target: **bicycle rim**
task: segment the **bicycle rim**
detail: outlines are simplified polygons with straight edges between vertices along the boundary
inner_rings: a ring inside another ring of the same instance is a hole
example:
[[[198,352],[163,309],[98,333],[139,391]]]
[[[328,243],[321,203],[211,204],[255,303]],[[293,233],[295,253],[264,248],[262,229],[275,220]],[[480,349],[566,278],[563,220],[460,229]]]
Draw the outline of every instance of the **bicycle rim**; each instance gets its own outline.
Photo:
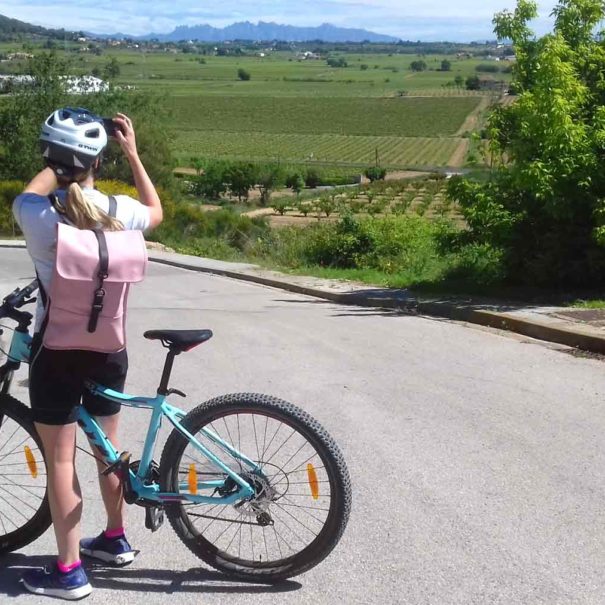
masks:
[[[32,433],[31,427],[19,416],[0,406],[0,551],[17,549],[27,543],[30,535],[35,537],[39,534],[37,526],[47,510],[47,502],[46,498],[47,482],[46,468],[40,447]]]
[[[224,559],[245,568],[273,568],[287,565],[294,558],[304,557],[305,551],[312,551],[323,538],[335,509],[335,487],[326,453],[319,441],[295,420],[268,410],[242,410],[220,411],[207,419],[203,426],[197,426],[196,438],[255,488],[255,495],[250,501],[227,505],[182,505],[181,517],[193,539],[201,538]],[[224,480],[227,476],[199,453],[192,444],[187,442],[178,461],[178,472],[172,485],[187,492],[189,483],[194,475],[196,480]],[[261,466],[264,477],[256,478],[246,465],[230,456],[201,431],[204,426]]]

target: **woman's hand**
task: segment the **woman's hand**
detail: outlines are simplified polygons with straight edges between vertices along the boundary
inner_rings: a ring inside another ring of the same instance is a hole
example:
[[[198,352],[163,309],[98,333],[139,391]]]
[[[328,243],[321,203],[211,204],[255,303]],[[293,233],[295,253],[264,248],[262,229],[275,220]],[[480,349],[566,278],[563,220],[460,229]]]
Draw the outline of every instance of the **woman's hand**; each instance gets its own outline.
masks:
[[[113,119],[114,123],[119,127],[116,129],[115,138],[120,145],[125,155],[130,159],[138,157],[138,153],[136,143],[136,138],[131,119],[124,114],[118,113]]]

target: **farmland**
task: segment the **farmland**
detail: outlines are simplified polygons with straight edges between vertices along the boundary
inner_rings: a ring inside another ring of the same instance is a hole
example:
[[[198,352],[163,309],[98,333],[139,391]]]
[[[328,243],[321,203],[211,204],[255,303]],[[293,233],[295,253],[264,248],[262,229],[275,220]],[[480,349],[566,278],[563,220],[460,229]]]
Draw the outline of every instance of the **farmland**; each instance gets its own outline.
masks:
[[[361,167],[378,161],[389,169],[434,168],[464,164],[469,145],[460,139],[466,119],[485,108],[485,97],[496,100],[498,92],[467,91],[459,81],[477,73],[475,69],[486,60],[478,57],[447,55],[417,55],[394,52],[371,52],[371,45],[362,52],[332,50],[318,60],[300,60],[301,47],[291,51],[275,51],[269,48],[239,56],[219,56],[210,48],[201,51],[185,47],[160,50],[105,47],[101,53],[83,52],[82,48],[67,46],[58,53],[70,60],[72,74],[101,74],[108,62],[115,58],[119,67],[115,84],[155,93],[159,119],[164,120],[172,149],[180,165],[188,165],[192,157],[289,162],[347,167]],[[26,67],[24,60],[0,64],[1,71],[22,72]],[[510,80],[510,66],[502,64],[494,78],[504,81]],[[411,63],[421,59],[427,67],[422,71],[411,70]],[[342,67],[329,66],[325,56],[342,62]],[[7,53],[19,49],[1,44],[0,51]],[[246,70],[250,79],[238,79],[238,70]],[[444,60],[449,62],[449,70],[440,69]]]
[[[281,134],[212,132],[189,131],[179,133],[175,145],[176,157],[185,163],[193,156],[212,157],[242,160],[268,160],[280,162],[338,164],[362,168],[375,163],[377,156],[379,163],[389,168],[408,167],[445,167],[463,139],[453,137],[382,137],[335,135],[330,134],[316,135]]]
[[[418,98],[374,99],[338,97],[334,98],[315,98],[227,97],[223,98],[183,97],[170,98],[168,105],[173,113],[173,127],[181,131],[187,130],[297,134],[322,134],[425,137],[444,135],[454,135],[467,116],[478,104],[478,97],[448,98]]]

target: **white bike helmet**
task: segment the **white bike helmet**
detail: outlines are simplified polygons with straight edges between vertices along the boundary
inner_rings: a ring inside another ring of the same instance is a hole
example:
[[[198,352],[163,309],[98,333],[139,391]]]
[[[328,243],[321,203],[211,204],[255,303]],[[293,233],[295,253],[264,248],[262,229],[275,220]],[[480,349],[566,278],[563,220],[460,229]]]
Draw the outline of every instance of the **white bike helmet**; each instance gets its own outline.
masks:
[[[68,108],[57,109],[47,119],[43,125],[40,137],[41,150],[46,163],[52,167],[59,176],[68,176],[88,170],[94,162],[102,153],[108,142],[108,138],[101,118],[82,108]]]

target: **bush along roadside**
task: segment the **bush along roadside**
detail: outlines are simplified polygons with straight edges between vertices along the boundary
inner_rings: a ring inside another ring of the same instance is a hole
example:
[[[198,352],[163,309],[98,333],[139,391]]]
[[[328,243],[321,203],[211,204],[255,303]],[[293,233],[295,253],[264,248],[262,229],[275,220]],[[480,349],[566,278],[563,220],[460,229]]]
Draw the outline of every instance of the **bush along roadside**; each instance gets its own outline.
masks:
[[[500,258],[483,247],[464,243],[459,226],[446,219],[430,220],[423,217],[400,215],[359,217],[346,213],[335,221],[319,221],[303,228],[295,227],[271,229],[264,218],[249,218],[227,209],[205,212],[195,204],[180,201],[177,205],[173,218],[165,221],[150,237],[182,253],[228,260],[244,260],[276,269],[335,278],[351,279],[384,286],[397,287],[440,284],[448,280],[484,284],[489,284],[498,279]]]

